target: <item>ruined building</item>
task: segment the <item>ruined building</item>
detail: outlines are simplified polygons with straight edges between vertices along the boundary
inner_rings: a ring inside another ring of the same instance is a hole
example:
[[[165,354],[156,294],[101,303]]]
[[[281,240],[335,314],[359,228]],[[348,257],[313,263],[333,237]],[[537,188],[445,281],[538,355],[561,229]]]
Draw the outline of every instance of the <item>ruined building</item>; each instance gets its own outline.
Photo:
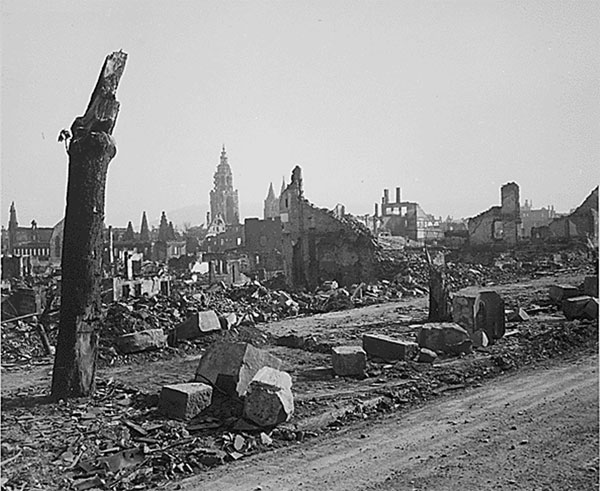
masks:
[[[512,182],[506,184],[501,187],[501,206],[492,206],[491,208],[468,220],[469,244],[474,246],[489,245],[493,245],[514,246],[519,242],[521,226],[519,187],[516,183]]]
[[[272,182],[270,184],[267,196],[264,202],[264,211],[263,216],[265,220],[279,218],[279,199],[274,192]]]
[[[417,202],[401,201],[401,191],[399,187],[396,187],[395,201],[390,201],[389,190],[384,188],[383,196],[381,200],[381,211],[380,215],[375,204],[375,228],[378,235],[398,237],[403,237],[415,241],[422,242],[428,240],[435,240],[444,237],[440,227],[440,220],[425,212]]]
[[[312,289],[326,280],[336,280],[341,286],[372,280],[377,276],[377,245],[375,239],[368,229],[350,217],[338,218],[333,212],[318,208],[312,204],[304,197],[301,167],[296,166],[293,171],[291,182],[285,189],[280,198],[280,217],[282,225],[282,249],[283,267],[287,283],[294,288],[307,288]]]
[[[589,239],[597,248],[598,244],[598,185],[587,197],[582,204],[567,216],[555,218],[552,222],[547,225],[539,227],[534,227],[531,231],[532,238],[546,240],[550,239],[567,240],[585,240]]]
[[[532,202],[526,200],[520,211],[521,215],[521,235],[523,238],[527,238],[531,237],[531,229],[547,225],[557,216],[553,206],[544,207],[539,209],[534,209]]]
[[[214,188],[210,192],[210,224],[220,217],[226,226],[235,225],[239,224],[239,212],[238,191],[233,188],[233,174],[227,158],[224,144],[223,146],[220,158],[220,162],[214,175]]]

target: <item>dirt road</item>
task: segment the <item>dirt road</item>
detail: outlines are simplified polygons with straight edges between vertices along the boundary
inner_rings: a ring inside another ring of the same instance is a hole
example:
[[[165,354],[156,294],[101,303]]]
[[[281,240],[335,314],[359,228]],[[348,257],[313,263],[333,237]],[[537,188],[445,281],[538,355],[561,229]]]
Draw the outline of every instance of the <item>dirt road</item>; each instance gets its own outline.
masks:
[[[514,374],[497,379],[482,387],[441,399],[422,408],[400,415],[396,414],[376,422],[356,425],[333,436],[329,435],[218,468],[206,474],[189,479],[168,489],[197,490],[327,490],[486,490],[583,490],[598,489],[598,355],[586,359]]]

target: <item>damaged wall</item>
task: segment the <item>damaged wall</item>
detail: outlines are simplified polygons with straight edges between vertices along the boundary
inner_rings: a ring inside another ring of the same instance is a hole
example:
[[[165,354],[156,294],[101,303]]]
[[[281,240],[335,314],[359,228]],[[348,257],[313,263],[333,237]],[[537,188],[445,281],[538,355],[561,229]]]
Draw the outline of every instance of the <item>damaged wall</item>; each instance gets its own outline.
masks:
[[[513,246],[517,244],[520,238],[520,227],[521,223],[520,212],[520,207],[519,188],[516,183],[512,182],[506,184],[501,187],[501,206],[494,206],[478,215],[468,220],[469,244],[477,246],[482,245],[487,245],[500,244],[508,246]]]
[[[280,215],[283,228],[282,246],[284,271],[288,284],[295,288],[305,287],[312,289],[326,280],[335,280],[343,286],[364,281],[370,281],[375,278],[378,264],[376,253],[378,249],[374,238],[369,231],[355,220],[347,217],[337,218],[333,212],[317,208],[304,198],[303,194],[301,169],[297,166],[293,170],[291,183],[283,192],[280,198]]]

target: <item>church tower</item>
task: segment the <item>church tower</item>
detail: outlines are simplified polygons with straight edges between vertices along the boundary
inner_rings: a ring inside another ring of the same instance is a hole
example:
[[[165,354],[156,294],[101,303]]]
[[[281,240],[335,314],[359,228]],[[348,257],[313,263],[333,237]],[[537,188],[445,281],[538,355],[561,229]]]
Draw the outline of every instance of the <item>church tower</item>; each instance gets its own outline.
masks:
[[[264,220],[279,218],[279,198],[275,196],[275,195],[272,183],[270,184],[267,196],[264,202]]]
[[[216,220],[218,216],[221,216],[226,225],[235,225],[239,224],[239,214],[238,191],[233,188],[233,177],[231,168],[228,162],[225,146],[223,145],[219,163],[216,171],[214,175],[214,188],[210,192],[210,206],[211,222]]]
[[[14,202],[12,202],[10,207],[8,229],[8,254],[12,254],[17,241],[17,234],[18,224],[16,210]]]

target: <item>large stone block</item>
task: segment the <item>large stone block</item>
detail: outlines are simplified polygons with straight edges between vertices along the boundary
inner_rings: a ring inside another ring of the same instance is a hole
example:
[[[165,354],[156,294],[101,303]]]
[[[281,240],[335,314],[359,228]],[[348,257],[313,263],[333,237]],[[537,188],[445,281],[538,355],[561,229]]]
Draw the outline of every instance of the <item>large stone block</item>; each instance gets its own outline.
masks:
[[[437,354],[436,352],[426,348],[421,348],[417,357],[416,361],[422,363],[433,363],[437,358]]]
[[[159,401],[159,411],[171,418],[184,419],[190,419],[197,415],[210,405],[212,397],[212,387],[203,383],[184,383],[164,386],[161,391]]]
[[[205,311],[192,314],[190,317],[175,327],[176,338],[180,340],[183,339],[192,339],[208,333],[219,331],[221,330],[221,323],[217,315],[214,311]]]
[[[591,298],[586,305],[585,309],[585,313],[588,319],[592,320],[596,320],[598,319],[599,307],[598,299],[596,298]]]
[[[363,337],[363,349],[369,356],[388,361],[409,360],[414,358],[417,354],[419,350],[417,343],[393,338],[385,335],[365,334]]]
[[[263,367],[254,376],[249,386],[244,402],[244,414],[245,418],[260,426],[267,427],[274,426],[278,424],[289,420],[294,411],[294,401],[291,389],[292,381],[291,377],[288,373],[268,367]]]
[[[453,322],[461,326],[469,332],[473,332],[475,329],[475,303],[477,299],[477,292],[466,292],[462,291],[454,295],[452,302],[452,318]]]
[[[599,286],[599,280],[598,275],[594,276],[589,276],[585,277],[583,289],[584,289],[584,294],[589,296],[598,298]]]
[[[455,323],[428,323],[423,325],[418,334],[417,339],[419,347],[428,349],[438,353],[454,354],[469,353],[472,347],[472,341],[467,330]]]
[[[125,354],[163,348],[167,346],[167,336],[162,329],[152,329],[133,333],[120,336],[116,341],[117,346],[120,351]]]
[[[202,357],[196,371],[196,381],[202,382],[207,380],[230,394],[237,394],[240,398],[244,395],[254,375],[262,368],[266,366],[277,369],[282,368],[282,361],[263,350],[257,348],[247,343],[232,343],[220,342],[212,345]]]
[[[569,298],[575,297],[579,295],[579,291],[577,287],[570,285],[553,285],[549,287],[549,296],[551,301],[557,305],[561,305],[563,301]]]
[[[332,364],[334,372],[338,375],[343,376],[364,376],[366,365],[366,352],[359,346],[340,346],[332,348]]]
[[[587,310],[588,303],[592,302],[591,312],[593,316],[593,304],[595,299],[591,297],[587,296],[580,296],[567,299],[562,302],[562,309],[563,313],[568,320],[581,319],[593,319],[593,317],[588,316]]]
[[[488,339],[492,344],[495,340],[503,337],[505,332],[505,311],[504,301],[500,295],[496,292],[491,290],[483,290],[478,293],[474,306],[475,316],[475,327],[474,332],[481,331],[485,332]]]

